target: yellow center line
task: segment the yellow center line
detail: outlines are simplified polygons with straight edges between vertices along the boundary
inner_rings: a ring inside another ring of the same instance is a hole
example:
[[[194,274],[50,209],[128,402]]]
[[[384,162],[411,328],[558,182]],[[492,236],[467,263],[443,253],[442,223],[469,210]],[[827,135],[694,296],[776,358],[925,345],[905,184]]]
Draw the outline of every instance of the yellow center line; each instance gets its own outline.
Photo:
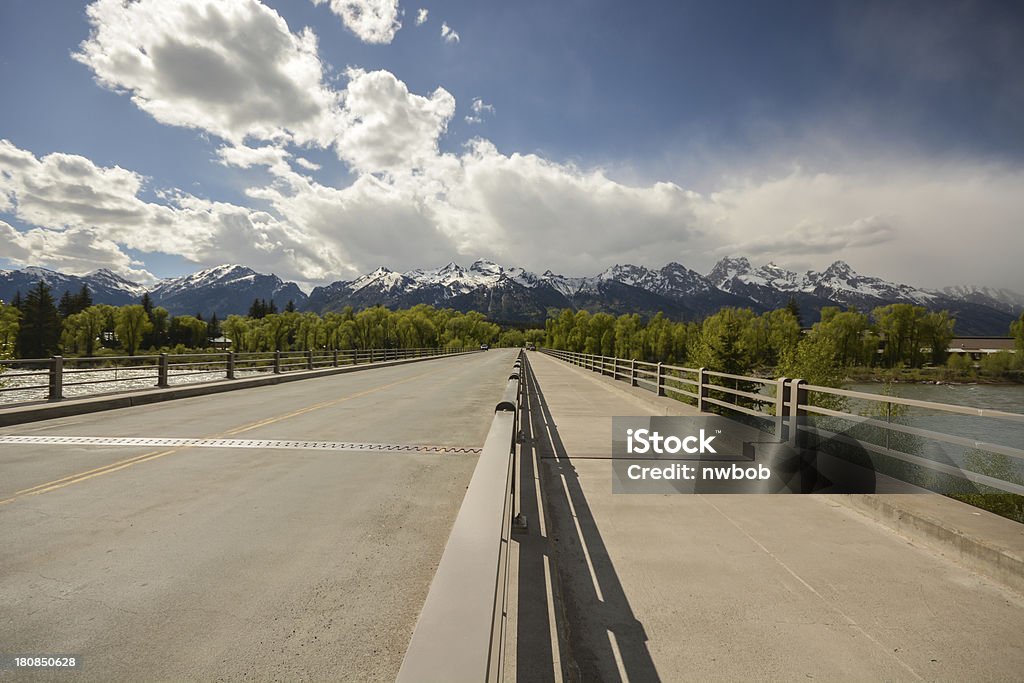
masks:
[[[136,460],[155,454],[158,451],[151,451],[151,452],[129,458],[95,468],[95,469],[70,475],[56,480],[41,484],[25,489],[20,490],[15,492],[15,495],[19,495],[26,494],[38,489],[62,482],[66,480],[75,478]]]
[[[0,501],[0,505],[5,505],[23,497],[36,495],[63,488],[69,485],[121,470],[145,462],[157,459],[189,448],[187,445],[164,451],[147,453],[58,479],[15,492],[13,496]],[[234,435],[275,423],[320,409],[332,406],[394,387],[444,371],[446,367],[435,370],[336,399],[320,402],[291,412],[238,427],[208,438],[220,438]]]

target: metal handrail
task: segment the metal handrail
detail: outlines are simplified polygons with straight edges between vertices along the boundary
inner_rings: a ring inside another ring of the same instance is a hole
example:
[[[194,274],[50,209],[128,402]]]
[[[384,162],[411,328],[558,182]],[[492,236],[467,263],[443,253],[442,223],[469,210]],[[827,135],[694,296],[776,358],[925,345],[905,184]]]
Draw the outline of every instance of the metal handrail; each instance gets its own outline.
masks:
[[[854,442],[870,452],[878,453],[1012,493],[1023,493],[1024,488],[1017,484],[967,470],[963,470],[897,450],[833,433],[820,427],[796,423],[794,418],[817,415],[837,418],[966,448],[974,448],[1024,461],[1024,449],[1006,445],[986,442],[927,429],[890,422],[814,405],[809,398],[812,394],[823,394],[866,401],[879,405],[900,405],[947,413],[997,419],[1017,423],[1024,422],[1024,414],[897,397],[808,384],[800,379],[781,378],[771,379],[674,366],[548,349],[540,349],[544,353],[581,367],[605,373],[606,367],[629,368],[628,373],[612,372],[611,376],[617,379],[624,374],[633,386],[650,385],[658,395],[682,395],[696,401],[698,411],[711,406],[761,419],[775,419],[777,438],[797,444],[797,432],[822,434],[843,443]],[[774,396],[762,395],[708,382],[710,377],[775,386]],[[726,401],[709,394],[729,395],[750,400],[763,409],[772,406],[770,412]],[[641,364],[657,368],[654,381],[639,378]],[[695,373],[697,381],[671,376],[665,371],[679,371]],[[685,391],[669,383],[684,383],[696,387],[696,392]]]
[[[471,681],[494,682],[502,679],[506,619],[507,581],[513,507],[514,468],[520,397],[520,359],[496,408],[492,423],[421,612],[397,677],[398,683],[419,683],[425,681]]]
[[[6,404],[38,400],[39,391],[46,391],[46,401],[63,401],[65,388],[84,387],[103,384],[153,382],[160,388],[168,388],[171,379],[180,380],[186,377],[205,377],[187,383],[235,379],[238,372],[265,372],[274,374],[355,365],[368,361],[379,362],[428,358],[469,352],[477,349],[453,348],[440,349],[420,348],[355,349],[258,352],[217,352],[124,356],[99,356],[68,358],[53,356],[49,358],[0,359],[0,394],[4,395]],[[3,386],[3,368],[13,369],[10,379],[19,380],[35,377],[38,383]],[[123,391],[139,391],[146,387],[134,386]],[[134,376],[118,376],[126,373],[139,373]]]

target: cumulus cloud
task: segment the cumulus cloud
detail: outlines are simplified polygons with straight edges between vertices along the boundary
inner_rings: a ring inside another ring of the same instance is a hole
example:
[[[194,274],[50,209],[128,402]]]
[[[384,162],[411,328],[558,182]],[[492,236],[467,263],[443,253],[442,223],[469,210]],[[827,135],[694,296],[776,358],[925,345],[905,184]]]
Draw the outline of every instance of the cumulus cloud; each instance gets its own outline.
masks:
[[[460,36],[456,31],[449,27],[446,22],[442,22],[441,32],[441,36],[444,41],[448,43],[456,43],[460,42]]]
[[[314,5],[329,4],[333,13],[340,17],[347,28],[364,42],[374,44],[390,44],[401,25],[398,19],[399,11],[397,0],[312,0]]]
[[[455,98],[443,88],[437,88],[428,98],[411,93],[403,82],[387,71],[368,72],[354,69],[349,71],[350,80],[346,89],[344,110],[340,118],[344,123],[338,136],[335,148],[338,155],[358,171],[371,173],[423,166],[437,155],[438,138],[445,130],[455,110]]]
[[[428,19],[428,10],[424,8],[420,8],[417,13],[415,21],[415,26],[420,26],[426,23]]]
[[[144,185],[144,177],[119,167],[100,167],[82,156],[54,153],[39,158],[5,140],[0,140],[0,209],[34,227],[19,237],[6,230],[4,241],[19,262],[66,264],[72,273],[103,265],[132,276],[134,263],[123,249],[176,254],[204,266],[222,263],[225,253],[250,265],[301,280],[325,278],[341,265],[335,253],[322,245],[308,242],[305,234],[271,214],[236,205],[202,199],[175,190],[157,192],[163,203],[144,201],[138,196]],[[220,150],[224,156],[251,164],[277,163],[278,156],[268,149],[241,151]]]
[[[205,130],[238,144],[248,137],[260,140],[288,139],[300,143],[313,142],[328,143],[331,136],[331,118],[338,96],[323,83],[323,68],[317,54],[317,38],[309,28],[293,35],[282,17],[256,0],[180,0],[170,4],[154,0],[98,0],[85,10],[93,30],[73,57],[93,70],[97,82],[110,89],[130,93],[133,103],[162,123]]]
[[[88,228],[75,228],[61,231],[39,228],[33,228],[22,233],[0,219],[0,253],[13,264],[23,266],[43,266],[66,273],[81,275],[102,268],[107,268],[137,282],[154,282],[156,278],[127,255],[113,242],[100,236],[96,231]]]

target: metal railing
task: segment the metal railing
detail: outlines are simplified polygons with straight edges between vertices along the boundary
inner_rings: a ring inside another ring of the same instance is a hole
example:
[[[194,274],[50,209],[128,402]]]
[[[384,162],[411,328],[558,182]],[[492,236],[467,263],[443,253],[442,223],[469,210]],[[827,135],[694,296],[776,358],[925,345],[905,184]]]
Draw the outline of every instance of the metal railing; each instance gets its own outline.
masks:
[[[515,458],[520,398],[521,354],[509,378],[501,401],[496,405],[494,417],[475,470],[458,513],[397,678],[400,683],[419,683],[425,681],[498,681],[502,677],[506,623],[509,551],[514,500]]]
[[[262,374],[276,374],[389,361],[431,357],[465,352],[470,349],[457,348],[441,349],[437,348],[383,349],[366,349],[248,352],[209,352],[123,356],[69,357],[55,356],[48,358],[0,360],[0,405],[36,401],[58,401],[102,393],[117,393],[208,381],[231,380]]]
[[[542,353],[615,379],[690,403],[703,412],[716,409],[759,419],[773,424],[771,430],[779,441],[788,441],[791,446],[798,446],[803,435],[808,434],[855,447],[937,473],[972,482],[1003,492],[1024,495],[1024,487],[1017,480],[1024,481],[1024,448],[916,426],[894,418],[895,406],[921,409],[933,415],[964,415],[991,419],[1006,425],[1024,425],[1024,414],[854,391],[808,384],[802,379],[778,378],[770,379],[717,372],[702,368],[694,368],[541,348]],[[971,470],[961,465],[938,461],[893,447],[889,434],[901,435],[1007,457],[1020,476],[1008,480]],[[819,418],[833,418],[839,426],[870,427],[883,435],[879,443],[842,433]],[[821,397],[858,400],[865,408],[862,415],[822,405]],[[1013,443],[1024,442],[1024,428]]]

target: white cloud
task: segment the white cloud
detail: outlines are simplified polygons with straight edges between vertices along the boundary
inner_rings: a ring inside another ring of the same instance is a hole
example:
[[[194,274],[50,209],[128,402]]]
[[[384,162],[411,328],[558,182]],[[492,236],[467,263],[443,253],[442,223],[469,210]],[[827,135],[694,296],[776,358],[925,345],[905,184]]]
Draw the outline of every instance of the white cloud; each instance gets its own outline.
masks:
[[[415,21],[415,26],[420,26],[426,23],[428,19],[428,10],[424,8],[420,8],[417,13]]]
[[[158,193],[164,203],[146,202],[138,196],[144,185],[144,177],[119,167],[103,168],[80,156],[56,153],[39,158],[5,140],[0,140],[0,209],[34,227],[19,237],[7,231],[3,242],[25,262],[66,264],[71,273],[105,265],[130,276],[134,263],[123,249],[176,254],[206,267],[224,262],[224,253],[255,268],[302,280],[327,278],[342,265],[333,250],[307,240],[306,235],[268,213],[223,202],[214,202],[176,191]],[[271,148],[239,150],[220,150],[223,159],[252,164],[277,164],[278,157]]]
[[[410,93],[406,85],[388,71],[374,71],[350,70],[342,119],[344,123],[339,134],[335,148],[338,156],[351,164],[358,171],[371,173],[423,166],[437,155],[438,137],[444,132],[455,110],[455,99],[443,88],[436,89],[429,98]]]
[[[777,178],[737,180],[708,196],[699,211],[700,223],[718,235],[718,244],[699,265],[709,265],[714,258],[727,253],[747,255],[757,259],[772,258],[791,266],[821,268],[839,257],[847,260],[859,270],[918,286],[937,287],[957,280],[1024,290],[1018,262],[999,255],[1024,253],[1024,232],[1020,228],[1020,216],[1024,214],[1024,169],[963,161],[945,164],[920,160],[876,160],[847,171],[813,173],[797,170]]]
[[[256,0],[180,0],[169,4],[155,0],[98,0],[86,9],[93,30],[73,57],[93,70],[101,86],[130,93],[133,103],[162,123],[205,130],[238,144],[248,137],[260,140],[289,140],[327,144],[332,134],[332,112],[336,107],[338,95],[323,84],[323,67],[317,55],[317,38],[308,28],[296,36],[277,13]]]
[[[98,235],[96,231],[86,228],[75,228],[61,231],[41,228],[34,228],[22,233],[0,219],[0,252],[13,264],[23,266],[43,266],[66,273],[80,275],[102,268],[107,268],[137,282],[153,282],[156,278],[128,256],[113,242]]]
[[[364,42],[374,44],[388,44],[392,42],[396,33],[402,27],[398,17],[399,12],[397,0],[312,0],[314,5],[329,3],[332,12],[341,18],[345,26]],[[417,17],[417,25],[421,24]]]
[[[297,165],[307,170],[314,171],[320,170],[321,166],[309,160],[302,157],[297,157],[293,159]]]
[[[448,43],[456,43],[460,42],[460,36],[456,31],[449,27],[447,23],[443,21],[441,29],[441,36],[444,41]]]
[[[484,113],[492,115],[496,112],[493,105],[485,103],[481,98],[473,98],[471,105],[471,110],[473,113],[464,117],[466,122],[472,124],[477,124],[482,123]]]

